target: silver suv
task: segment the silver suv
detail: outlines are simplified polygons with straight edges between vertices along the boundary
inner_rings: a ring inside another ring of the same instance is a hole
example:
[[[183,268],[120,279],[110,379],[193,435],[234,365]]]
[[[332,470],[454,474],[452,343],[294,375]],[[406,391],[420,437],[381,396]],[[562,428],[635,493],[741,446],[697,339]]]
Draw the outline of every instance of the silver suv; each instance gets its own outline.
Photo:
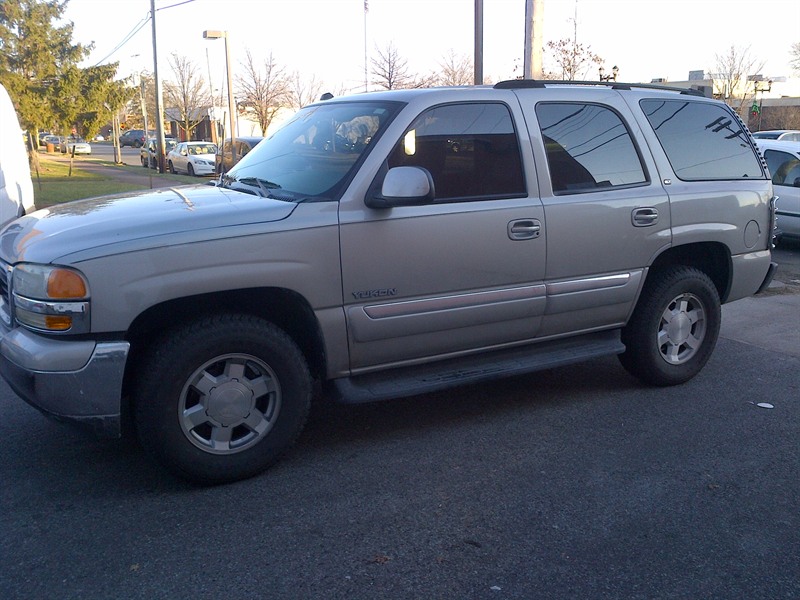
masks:
[[[775,267],[771,260],[774,207],[772,182],[745,126],[726,105],[688,92],[643,86],[512,81],[489,87],[392,91],[330,100],[304,108],[212,186],[202,185],[82,201],[15,220],[0,236],[2,268],[0,371],[19,395],[44,412],[118,437],[128,416],[145,449],[178,475],[208,484],[236,480],[262,472],[288,448],[305,425],[315,381],[345,403],[399,397],[616,354],[629,372],[650,385],[679,385],[699,373],[713,351],[720,326],[721,304],[754,294],[768,285]]]

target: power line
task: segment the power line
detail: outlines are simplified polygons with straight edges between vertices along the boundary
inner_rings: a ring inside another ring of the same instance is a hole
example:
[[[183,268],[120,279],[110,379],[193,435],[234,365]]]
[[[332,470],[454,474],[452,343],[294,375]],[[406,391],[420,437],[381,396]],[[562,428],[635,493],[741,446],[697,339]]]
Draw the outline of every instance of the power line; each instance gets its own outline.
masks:
[[[117,52],[126,44],[143,28],[148,24],[151,18],[150,12],[148,11],[147,16],[134,27],[110,53],[96,63],[94,66],[97,66],[103,63]],[[181,2],[156,9],[156,12],[191,3],[197,0],[185,0]]]
[[[95,67],[106,61],[123,47],[127,43],[144,27],[145,27],[150,20],[150,13],[148,12],[147,16],[135,26],[112,51],[94,65]]]

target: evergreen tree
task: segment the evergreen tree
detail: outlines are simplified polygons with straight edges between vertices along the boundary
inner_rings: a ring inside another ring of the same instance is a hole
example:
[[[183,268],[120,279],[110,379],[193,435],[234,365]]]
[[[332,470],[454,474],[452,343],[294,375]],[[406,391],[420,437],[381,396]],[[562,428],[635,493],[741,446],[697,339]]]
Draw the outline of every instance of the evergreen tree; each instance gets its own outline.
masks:
[[[92,46],[73,42],[73,24],[62,20],[69,0],[0,0],[0,78],[15,103],[22,126],[35,133],[44,128],[66,133],[74,127],[84,136],[92,136],[128,101],[134,92],[125,81],[115,81],[118,63],[79,68],[79,63],[88,56]]]

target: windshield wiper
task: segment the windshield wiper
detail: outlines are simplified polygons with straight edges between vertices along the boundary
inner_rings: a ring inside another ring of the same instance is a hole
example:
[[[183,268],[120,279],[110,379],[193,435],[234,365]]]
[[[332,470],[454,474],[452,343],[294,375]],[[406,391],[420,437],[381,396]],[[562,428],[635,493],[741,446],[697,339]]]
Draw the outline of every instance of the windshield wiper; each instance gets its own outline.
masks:
[[[258,187],[262,193],[262,196],[268,198],[272,198],[273,196],[270,190],[282,188],[279,184],[266,180],[255,177],[246,177],[235,181],[237,181],[245,185],[254,185]]]

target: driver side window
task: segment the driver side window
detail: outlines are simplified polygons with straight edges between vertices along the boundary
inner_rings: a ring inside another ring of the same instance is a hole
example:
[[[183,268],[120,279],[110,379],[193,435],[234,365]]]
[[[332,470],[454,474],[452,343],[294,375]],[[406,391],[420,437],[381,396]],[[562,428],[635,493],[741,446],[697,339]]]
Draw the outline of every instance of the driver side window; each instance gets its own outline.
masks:
[[[390,155],[388,161],[388,167],[407,166],[420,166],[430,172],[434,183],[435,199],[441,201],[466,200],[523,196],[526,192],[518,141],[509,109],[502,103],[466,103],[435,107],[424,112],[413,122]]]

